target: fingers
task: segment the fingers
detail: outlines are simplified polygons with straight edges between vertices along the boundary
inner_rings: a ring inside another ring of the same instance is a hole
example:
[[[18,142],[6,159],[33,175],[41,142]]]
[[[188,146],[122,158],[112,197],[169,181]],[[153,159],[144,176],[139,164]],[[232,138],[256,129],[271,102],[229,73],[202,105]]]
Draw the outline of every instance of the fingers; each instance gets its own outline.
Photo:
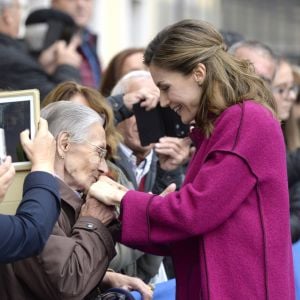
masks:
[[[30,133],[28,129],[26,129],[20,133],[20,139],[22,147],[26,154],[29,159],[32,160],[32,141],[30,139],[29,135]]]
[[[46,120],[42,118],[40,118],[38,125],[38,129],[36,133],[36,137],[41,137],[47,134],[48,134],[48,124],[47,120]]]
[[[113,186],[122,191],[125,191],[125,193],[128,189],[122,185],[108,177],[109,176],[101,175],[99,178],[100,181],[103,181]]]
[[[174,183],[172,183],[159,195],[163,197],[172,192],[176,191],[176,184]]]
[[[0,202],[6,193],[8,188],[12,182],[15,174],[15,170],[12,164],[12,161],[10,156],[6,157],[6,158],[4,163],[0,165]]]
[[[29,134],[29,130],[27,129],[25,130],[20,133],[20,137],[21,143],[24,149],[24,145],[28,144],[30,141]]]
[[[74,50],[78,50],[76,49],[80,46],[81,42],[81,39],[79,35],[77,34],[75,35],[71,38],[69,45],[68,43],[68,46],[69,48]]]

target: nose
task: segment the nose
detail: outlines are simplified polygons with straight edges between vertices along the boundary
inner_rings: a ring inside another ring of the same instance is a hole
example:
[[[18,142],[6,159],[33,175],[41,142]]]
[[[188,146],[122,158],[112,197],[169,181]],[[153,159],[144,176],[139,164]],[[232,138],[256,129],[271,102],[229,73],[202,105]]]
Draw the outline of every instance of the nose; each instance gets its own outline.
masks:
[[[168,107],[170,103],[169,99],[164,95],[161,94],[160,97],[160,106],[163,107]]]
[[[108,172],[108,166],[105,159],[103,159],[105,158],[101,159],[98,166],[98,170],[99,170],[101,174],[107,174]]]

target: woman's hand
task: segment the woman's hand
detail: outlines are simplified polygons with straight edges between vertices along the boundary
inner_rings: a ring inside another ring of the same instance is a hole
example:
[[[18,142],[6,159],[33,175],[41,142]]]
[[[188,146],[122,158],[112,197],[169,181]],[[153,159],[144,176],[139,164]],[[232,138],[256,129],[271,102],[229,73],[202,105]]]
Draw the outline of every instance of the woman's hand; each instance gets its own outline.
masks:
[[[92,184],[89,190],[88,195],[95,198],[100,201],[109,206],[112,205],[119,205],[123,197],[126,193],[128,190],[127,188],[109,178],[109,177],[102,175],[101,175],[96,183]]]
[[[152,289],[140,279],[135,277],[131,277],[123,274],[112,272],[106,272],[106,273],[103,279],[103,283],[113,288],[122,288],[130,291],[133,290],[139,291],[142,295],[143,296],[143,300],[151,300],[153,295]]]
[[[166,171],[171,171],[182,165],[188,161],[190,157],[190,151],[191,141],[189,137],[184,138],[168,137],[161,137],[159,142],[155,144],[155,151],[158,155],[161,168]]]
[[[56,148],[56,143],[54,138],[48,130],[48,122],[44,119],[40,118],[38,129],[35,137],[32,141],[29,137],[29,130],[26,130],[20,133],[20,137],[22,146],[27,156],[32,163],[32,171],[43,171],[51,173],[54,173],[54,164]]]
[[[15,170],[12,164],[12,161],[10,156],[8,156],[4,159],[6,160],[0,166],[0,202],[2,201],[9,187],[13,180],[15,174]]]

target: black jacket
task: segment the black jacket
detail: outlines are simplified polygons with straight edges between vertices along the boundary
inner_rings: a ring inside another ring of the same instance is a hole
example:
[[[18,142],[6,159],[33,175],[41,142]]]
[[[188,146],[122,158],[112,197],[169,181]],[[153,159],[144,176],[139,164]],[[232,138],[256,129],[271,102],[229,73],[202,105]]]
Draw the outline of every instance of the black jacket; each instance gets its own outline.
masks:
[[[291,224],[292,242],[294,243],[300,239],[300,147],[298,149],[287,154],[287,161],[288,183],[289,187],[290,205],[290,220]]]
[[[74,80],[80,83],[80,74],[78,69],[68,65],[62,65],[57,68],[54,74],[50,76],[46,73],[35,59],[31,57],[25,46],[25,44],[18,40],[3,34],[0,34],[0,89],[5,90],[39,89],[42,100],[58,83],[68,80]]]

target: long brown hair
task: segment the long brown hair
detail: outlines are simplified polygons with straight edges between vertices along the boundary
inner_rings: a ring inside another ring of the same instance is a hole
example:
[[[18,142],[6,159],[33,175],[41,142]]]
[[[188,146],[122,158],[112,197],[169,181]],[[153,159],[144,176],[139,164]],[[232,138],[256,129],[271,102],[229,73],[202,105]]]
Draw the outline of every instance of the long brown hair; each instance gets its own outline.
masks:
[[[114,119],[113,112],[110,106],[105,98],[96,90],[92,88],[78,84],[76,82],[68,81],[60,84],[49,93],[45,98],[42,103],[42,108],[50,103],[51,103],[63,100],[70,100],[74,95],[79,94],[83,96],[88,102],[90,107],[100,114],[105,117],[105,122],[104,127],[106,135],[108,155],[110,157],[116,156],[117,151],[117,147],[122,138],[114,125]]]
[[[144,61],[147,66],[152,64],[167,70],[179,72],[185,75],[191,74],[194,69],[199,63],[203,63],[206,68],[206,76],[202,86],[203,90],[198,110],[195,118],[196,126],[201,128],[206,135],[210,135],[213,129],[213,123],[215,119],[225,108],[240,102],[246,99],[252,99],[262,104],[270,109],[275,115],[276,105],[270,90],[260,78],[255,74],[253,66],[249,62],[235,58],[226,51],[226,46],[220,33],[210,24],[206,22],[198,20],[183,20],[165,28],[152,40],[145,50]],[[226,102],[226,107],[218,107],[214,101],[216,93],[216,86]]]

